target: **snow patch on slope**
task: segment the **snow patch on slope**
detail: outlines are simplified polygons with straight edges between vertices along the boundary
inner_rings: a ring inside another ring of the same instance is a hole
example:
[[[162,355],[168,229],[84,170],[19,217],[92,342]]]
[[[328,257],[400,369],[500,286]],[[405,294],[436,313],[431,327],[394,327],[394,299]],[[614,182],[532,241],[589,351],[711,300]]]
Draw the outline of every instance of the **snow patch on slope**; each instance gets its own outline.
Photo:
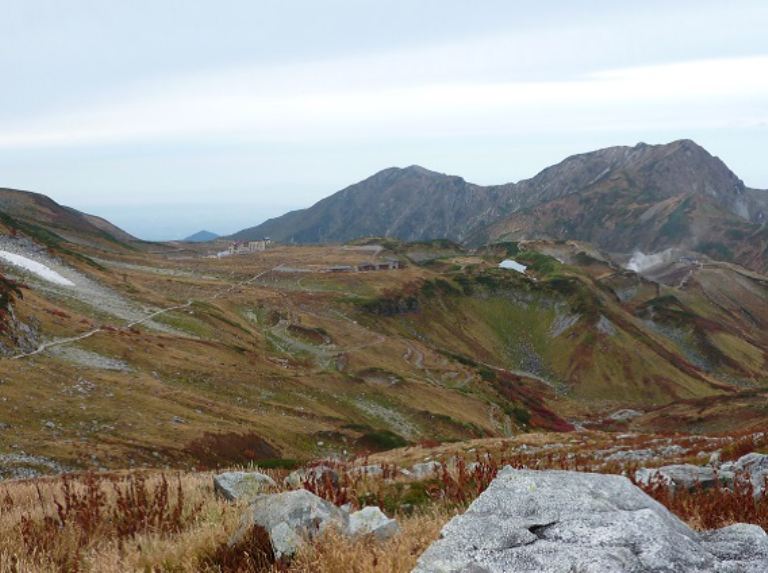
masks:
[[[525,274],[527,266],[520,263],[512,259],[508,259],[503,261],[499,264],[499,268],[513,270],[519,273]]]
[[[667,250],[654,254],[645,254],[639,251],[635,252],[626,267],[627,269],[638,273],[659,265],[669,262],[673,256],[673,249],[667,249]]]
[[[64,286],[75,286],[75,284],[47,266],[43,264],[18,254],[8,252],[0,249],[0,257],[13,265],[28,271],[42,279],[52,283]]]

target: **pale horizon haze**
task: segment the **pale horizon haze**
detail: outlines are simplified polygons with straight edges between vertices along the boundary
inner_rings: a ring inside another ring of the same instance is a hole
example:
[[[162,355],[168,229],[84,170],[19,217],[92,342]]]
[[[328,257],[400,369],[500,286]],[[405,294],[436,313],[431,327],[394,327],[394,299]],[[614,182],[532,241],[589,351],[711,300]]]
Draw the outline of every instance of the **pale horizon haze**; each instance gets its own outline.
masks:
[[[615,2],[604,0],[522,2],[495,0],[281,1],[235,0],[199,1],[0,0],[0,78],[0,186],[44,193],[60,203],[104,218],[145,240],[179,239],[203,229],[226,235],[312,203],[388,167],[416,164],[484,185],[524,180],[570,155],[610,146],[692,139],[723,160],[748,186],[768,190],[768,41],[768,2],[737,0]]]

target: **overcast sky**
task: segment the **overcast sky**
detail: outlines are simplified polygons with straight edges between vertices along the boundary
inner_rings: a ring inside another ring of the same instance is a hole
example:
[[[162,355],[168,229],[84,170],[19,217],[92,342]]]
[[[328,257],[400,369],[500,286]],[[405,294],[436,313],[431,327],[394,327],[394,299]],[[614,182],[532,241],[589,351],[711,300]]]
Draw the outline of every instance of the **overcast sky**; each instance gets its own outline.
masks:
[[[768,189],[768,1],[648,0],[643,1],[381,0],[0,0],[0,186],[43,192],[62,204],[103,216],[144,240],[181,238],[203,228],[227,234],[316,201],[387,167],[417,164],[483,185],[524,179],[572,154],[609,146],[693,139],[721,158],[750,186]]]

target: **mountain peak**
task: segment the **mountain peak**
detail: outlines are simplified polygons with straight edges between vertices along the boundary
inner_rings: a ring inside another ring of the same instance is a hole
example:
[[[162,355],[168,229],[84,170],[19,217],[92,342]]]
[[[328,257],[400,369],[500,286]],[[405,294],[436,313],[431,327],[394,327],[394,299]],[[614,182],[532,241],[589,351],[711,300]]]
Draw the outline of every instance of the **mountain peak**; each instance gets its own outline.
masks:
[[[424,176],[447,176],[443,173],[436,172],[414,164],[402,169],[402,171],[418,174]]]

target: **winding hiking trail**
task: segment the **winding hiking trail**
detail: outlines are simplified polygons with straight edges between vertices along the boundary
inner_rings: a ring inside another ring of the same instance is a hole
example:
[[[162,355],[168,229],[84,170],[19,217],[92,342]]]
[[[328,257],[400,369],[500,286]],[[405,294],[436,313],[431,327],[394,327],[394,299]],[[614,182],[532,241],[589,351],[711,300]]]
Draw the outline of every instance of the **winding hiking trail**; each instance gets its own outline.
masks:
[[[225,288],[223,288],[208,298],[198,299],[189,299],[185,303],[162,309],[155,311],[140,319],[128,323],[120,328],[131,328],[145,323],[157,317],[170,312],[183,309],[188,308],[196,302],[200,302],[206,300],[218,300],[220,297],[225,296],[234,290],[252,282],[282,265],[282,263],[275,267],[265,270],[246,280],[234,283]],[[91,337],[100,332],[117,327],[101,326],[80,335],[72,337],[57,339],[42,343],[33,351],[22,353],[9,357],[10,360],[18,360],[40,354],[49,348],[69,345]]]

